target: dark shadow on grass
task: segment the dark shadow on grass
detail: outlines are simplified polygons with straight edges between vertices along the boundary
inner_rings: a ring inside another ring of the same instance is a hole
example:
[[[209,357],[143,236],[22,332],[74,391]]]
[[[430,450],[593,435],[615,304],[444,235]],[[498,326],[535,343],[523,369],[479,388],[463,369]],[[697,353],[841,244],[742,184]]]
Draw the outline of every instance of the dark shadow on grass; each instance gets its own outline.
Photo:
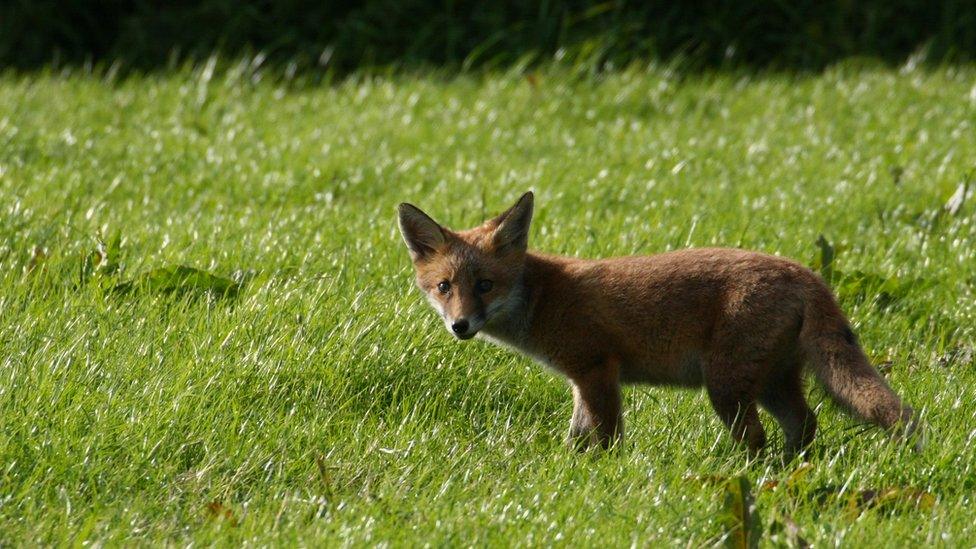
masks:
[[[433,68],[450,70],[519,67],[554,59],[591,72],[653,61],[679,65],[687,70],[722,69],[816,71],[850,57],[863,57],[898,65],[910,57],[921,62],[967,61],[976,59],[976,13],[969,0],[886,0],[802,2],[600,2],[565,0],[538,3],[504,0],[497,2],[432,2],[385,0],[314,2],[310,0],[202,0],[198,2],[115,2],[79,0],[14,0],[0,4],[0,66],[10,69],[113,67],[111,71],[158,71],[189,63],[200,63],[214,55],[230,59],[249,59],[254,66],[272,67],[291,77],[302,75],[317,80],[365,70]]]

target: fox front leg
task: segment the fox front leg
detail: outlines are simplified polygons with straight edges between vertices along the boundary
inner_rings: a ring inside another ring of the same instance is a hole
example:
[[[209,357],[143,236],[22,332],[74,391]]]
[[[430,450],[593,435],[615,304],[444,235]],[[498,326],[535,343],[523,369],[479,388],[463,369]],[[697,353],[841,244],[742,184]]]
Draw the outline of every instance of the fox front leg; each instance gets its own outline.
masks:
[[[571,448],[581,451],[597,445],[605,449],[609,448],[622,440],[623,434],[623,427],[620,386],[616,369],[605,371],[593,372],[588,375],[571,379],[574,407],[567,441]]]

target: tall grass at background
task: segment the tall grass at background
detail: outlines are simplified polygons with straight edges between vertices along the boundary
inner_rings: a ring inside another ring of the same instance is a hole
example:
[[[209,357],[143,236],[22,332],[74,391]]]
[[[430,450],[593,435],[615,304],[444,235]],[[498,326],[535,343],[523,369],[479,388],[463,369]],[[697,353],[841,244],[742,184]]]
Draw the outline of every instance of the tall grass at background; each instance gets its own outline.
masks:
[[[859,56],[899,64],[911,56],[918,62],[972,61],[976,55],[976,13],[970,0],[879,0],[810,2],[650,2],[559,0],[536,2],[507,1],[483,2],[370,0],[365,2],[261,1],[204,0],[196,2],[90,2],[86,0],[11,0],[0,5],[0,66],[32,68],[54,65],[82,66],[100,63],[141,71],[170,66],[183,60],[200,61],[216,52],[233,58],[250,49],[262,63],[318,76],[392,67],[500,68],[555,59],[585,59],[597,68],[621,67],[650,60],[680,62],[691,68],[737,67],[818,70],[846,57]]]

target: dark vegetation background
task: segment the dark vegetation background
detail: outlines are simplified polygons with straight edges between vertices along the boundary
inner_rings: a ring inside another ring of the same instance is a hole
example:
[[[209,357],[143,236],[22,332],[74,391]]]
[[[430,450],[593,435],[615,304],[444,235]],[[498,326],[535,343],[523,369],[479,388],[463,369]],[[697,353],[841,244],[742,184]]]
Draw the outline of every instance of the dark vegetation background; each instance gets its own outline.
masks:
[[[285,62],[294,70],[340,72],[369,67],[442,66],[452,68],[494,67],[557,57],[588,60],[603,68],[648,59],[677,60],[691,67],[744,67],[816,70],[844,57],[865,56],[896,64],[913,55],[925,62],[968,61],[976,57],[976,0],[808,0],[795,2],[721,1],[552,1],[530,2],[517,0],[467,1],[369,0],[361,2],[295,0],[230,0],[174,1],[0,0],[0,66],[28,69],[46,65],[118,64],[125,68],[156,69],[217,54],[231,55],[256,54],[268,63]]]

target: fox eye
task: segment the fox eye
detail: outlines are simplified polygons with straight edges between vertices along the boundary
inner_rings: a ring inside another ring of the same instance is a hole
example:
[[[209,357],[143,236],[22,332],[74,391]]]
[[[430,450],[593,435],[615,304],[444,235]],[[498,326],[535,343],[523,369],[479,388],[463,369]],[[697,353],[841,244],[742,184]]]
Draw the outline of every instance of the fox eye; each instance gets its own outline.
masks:
[[[493,286],[493,281],[486,279],[482,279],[476,282],[476,289],[478,293],[486,293],[490,291]]]
[[[442,281],[437,285],[437,289],[441,292],[439,293],[445,294],[450,290],[451,286],[449,282],[445,280],[446,281]]]

